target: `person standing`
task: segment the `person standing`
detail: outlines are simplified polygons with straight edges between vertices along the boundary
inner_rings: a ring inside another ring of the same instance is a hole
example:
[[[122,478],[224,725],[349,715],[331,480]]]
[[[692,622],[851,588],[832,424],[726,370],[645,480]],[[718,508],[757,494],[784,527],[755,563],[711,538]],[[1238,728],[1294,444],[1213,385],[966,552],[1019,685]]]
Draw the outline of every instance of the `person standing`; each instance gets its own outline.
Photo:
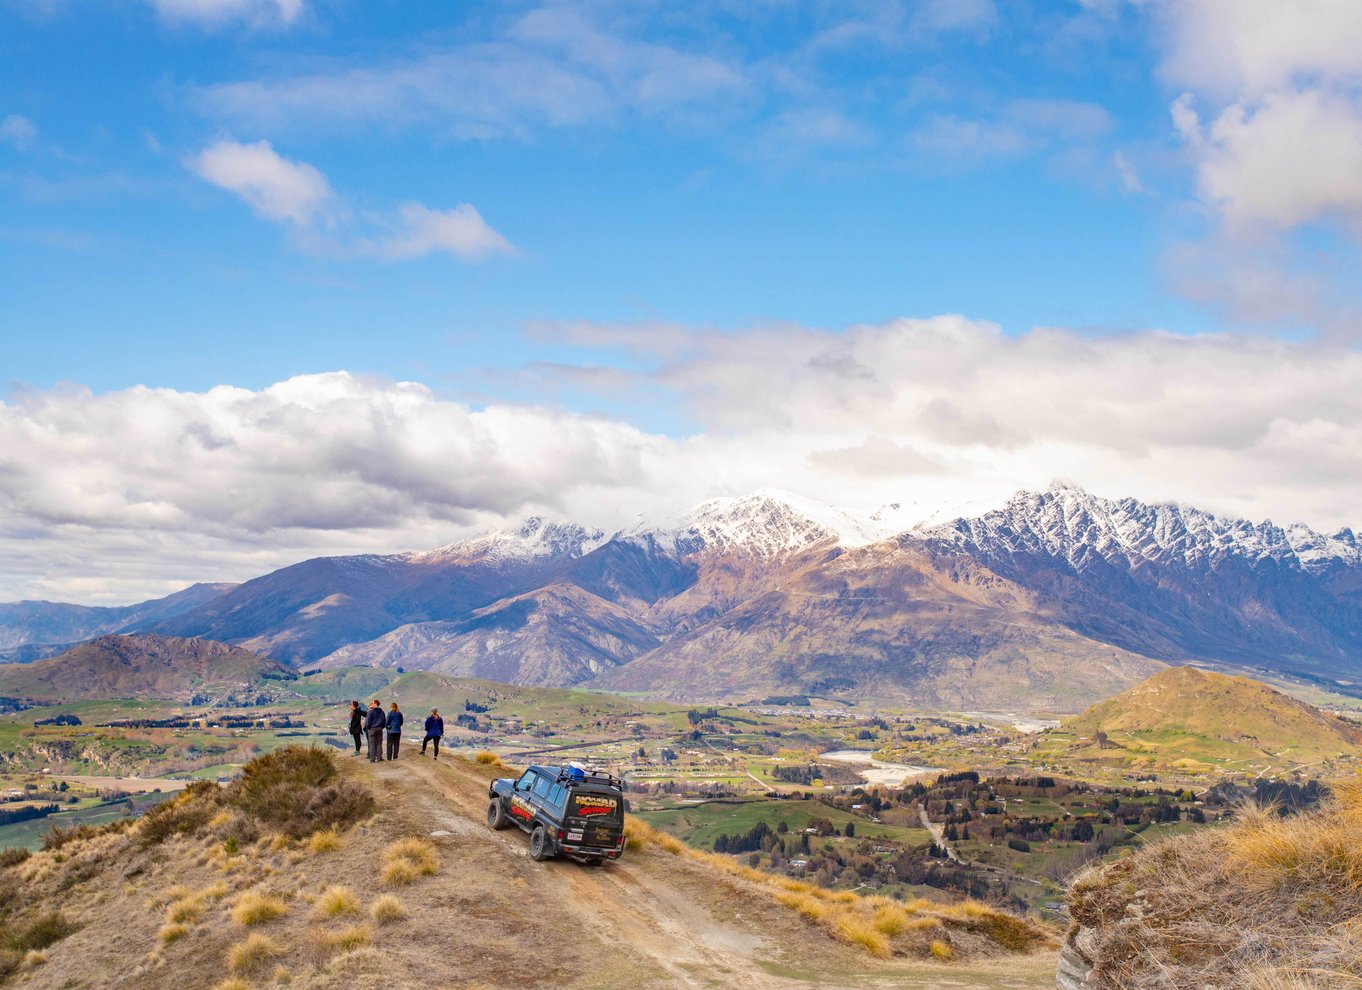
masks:
[[[399,709],[398,703],[392,702],[390,710],[386,717],[387,747],[387,760],[394,760],[398,759],[398,751],[400,743],[401,729],[404,719],[403,713]]]
[[[383,762],[383,737],[386,724],[386,718],[380,702],[375,698],[368,710],[365,723],[365,727],[368,739],[368,757],[370,762]]]
[[[437,709],[433,708],[424,723],[425,733],[421,747],[421,755],[425,755],[427,743],[433,741],[434,759],[438,760],[440,744],[443,733],[443,720]]]
[[[361,751],[361,742],[364,735],[365,713],[361,710],[360,703],[356,700],[352,700],[350,704],[350,716],[349,731],[353,739],[355,748],[355,756],[359,756]]]

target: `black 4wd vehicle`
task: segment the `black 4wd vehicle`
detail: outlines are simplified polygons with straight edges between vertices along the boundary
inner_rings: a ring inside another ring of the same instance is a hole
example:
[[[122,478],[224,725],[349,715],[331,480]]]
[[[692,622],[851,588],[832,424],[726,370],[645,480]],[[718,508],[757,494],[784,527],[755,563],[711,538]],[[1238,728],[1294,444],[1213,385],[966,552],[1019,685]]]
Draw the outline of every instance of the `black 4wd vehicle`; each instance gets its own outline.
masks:
[[[530,834],[530,856],[539,861],[561,854],[582,863],[597,865],[620,856],[624,846],[623,823],[624,800],[621,780],[608,773],[577,768],[533,765],[517,779],[502,778],[492,781],[489,787],[488,825],[494,829],[503,829],[514,824]]]

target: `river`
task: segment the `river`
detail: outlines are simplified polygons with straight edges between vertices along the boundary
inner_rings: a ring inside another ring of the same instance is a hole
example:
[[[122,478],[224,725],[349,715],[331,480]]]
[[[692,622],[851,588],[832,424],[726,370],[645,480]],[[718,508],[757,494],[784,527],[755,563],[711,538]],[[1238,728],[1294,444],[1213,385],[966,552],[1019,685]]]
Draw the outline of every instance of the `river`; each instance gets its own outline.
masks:
[[[836,750],[819,754],[821,759],[856,765],[858,770],[868,783],[889,786],[901,786],[908,780],[930,774],[943,772],[944,768],[890,763],[876,760],[870,751],[860,750]]]

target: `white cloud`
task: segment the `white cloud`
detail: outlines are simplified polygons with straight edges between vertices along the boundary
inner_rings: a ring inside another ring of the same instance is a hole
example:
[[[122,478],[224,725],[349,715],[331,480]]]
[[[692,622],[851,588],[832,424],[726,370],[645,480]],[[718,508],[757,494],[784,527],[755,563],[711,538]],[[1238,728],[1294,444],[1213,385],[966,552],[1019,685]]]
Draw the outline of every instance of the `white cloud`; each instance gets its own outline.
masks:
[[[387,260],[399,260],[418,257],[437,252],[447,252],[465,261],[476,261],[495,254],[515,255],[516,250],[505,237],[488,226],[477,209],[467,203],[445,211],[430,209],[418,203],[407,203],[398,208],[396,219],[396,228],[391,234],[368,243],[366,249]]]
[[[345,256],[373,256],[386,260],[405,260],[443,251],[466,261],[478,261],[495,254],[517,254],[513,244],[487,224],[476,208],[467,203],[448,210],[435,210],[415,202],[405,203],[390,213],[371,213],[367,220],[380,231],[371,235],[355,229],[356,223],[350,212],[333,192],[326,177],[312,165],[283,158],[264,140],[249,145],[224,139],[188,159],[187,165],[203,179],[239,196],[263,219],[291,224],[300,234],[300,242],[312,250]]]
[[[1045,328],[1011,338],[992,325],[947,315],[830,332],[796,327],[725,332],[668,327],[561,327],[558,341],[588,364],[595,349],[632,352],[634,368],[563,368],[638,405],[640,419],[670,401],[680,402],[695,427],[686,437],[646,432],[629,421],[489,400],[484,409],[443,398],[420,384],[369,380],[341,373],[294,378],[260,391],[221,386],[202,393],[140,388],[100,395],[72,388],[20,393],[0,407],[0,575],[0,598],[85,593],[75,579],[109,578],[116,593],[130,598],[191,580],[243,578],[308,555],[426,547],[527,512],[549,511],[608,527],[715,495],[775,485],[853,508],[915,502],[923,512],[1068,477],[1105,495],[1182,499],[1215,511],[1329,527],[1360,524],[1355,493],[1362,487],[1362,354],[1265,338],[1144,333],[1105,337]],[[555,368],[535,367],[541,389]]]
[[[148,0],[161,18],[176,23],[188,23],[213,28],[235,21],[242,21],[253,26],[289,26],[299,19],[304,9],[304,0]]]
[[[1218,302],[1228,313],[1279,313],[1286,324],[1310,324],[1335,336],[1357,337],[1357,266],[1307,260],[1315,250],[1302,234],[1313,227],[1362,244],[1362,44],[1362,5],[1352,0],[1314,0],[1285,4],[1267,0],[1189,0],[1162,7],[1168,26],[1164,77],[1186,91],[1171,104],[1173,122],[1188,152],[1198,195],[1215,228],[1201,244],[1179,247],[1180,266],[1203,272],[1223,270],[1213,277],[1178,278],[1198,296],[1219,284]]]
[[[0,119],[0,142],[10,144],[20,151],[27,151],[32,147],[37,135],[37,128],[30,120],[23,116],[12,114]]]
[[[921,152],[958,164],[977,164],[992,160],[1015,158],[1037,153],[1092,145],[1106,137],[1113,127],[1111,115],[1099,104],[1068,100],[1017,99],[1004,104],[994,115],[977,118],[963,118],[957,115],[941,114],[930,116],[909,138],[911,144]]]
[[[308,226],[326,217],[334,207],[334,197],[325,176],[311,165],[286,159],[278,154],[267,141],[245,144],[229,140],[222,140],[200,152],[189,161],[190,167],[203,179],[235,194],[247,202],[258,215],[271,221],[284,221],[300,226]]]

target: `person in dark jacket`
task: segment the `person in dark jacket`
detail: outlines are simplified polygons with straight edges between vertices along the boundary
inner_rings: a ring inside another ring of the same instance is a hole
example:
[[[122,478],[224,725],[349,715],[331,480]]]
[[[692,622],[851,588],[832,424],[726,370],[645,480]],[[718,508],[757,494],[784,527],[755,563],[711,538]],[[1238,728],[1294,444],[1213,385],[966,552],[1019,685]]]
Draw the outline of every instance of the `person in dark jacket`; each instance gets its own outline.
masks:
[[[383,762],[383,737],[387,719],[380,703],[376,698],[368,710],[366,717],[365,725],[368,741],[368,757],[370,762]]]
[[[425,755],[428,741],[434,743],[434,759],[438,760],[439,749],[443,733],[443,720],[437,709],[431,709],[430,715],[426,718],[424,723],[425,733],[421,747],[421,755]]]
[[[401,729],[404,719],[397,703],[393,702],[386,718],[387,746],[387,760],[394,760],[398,759],[398,751],[400,743]]]
[[[355,755],[359,755],[361,751],[361,744],[364,734],[364,726],[365,716],[357,700],[351,700],[349,731],[354,741]]]

